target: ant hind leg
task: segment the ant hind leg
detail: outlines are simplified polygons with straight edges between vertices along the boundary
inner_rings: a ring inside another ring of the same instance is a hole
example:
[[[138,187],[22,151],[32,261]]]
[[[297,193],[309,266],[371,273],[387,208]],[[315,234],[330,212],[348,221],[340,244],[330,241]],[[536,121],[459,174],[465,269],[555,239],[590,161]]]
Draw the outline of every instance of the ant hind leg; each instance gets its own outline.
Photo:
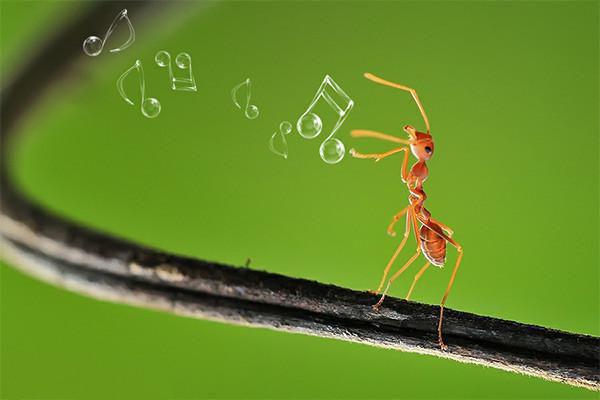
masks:
[[[440,346],[442,350],[446,350],[448,346],[444,343],[442,335],[442,328],[444,307],[449,294],[455,279],[456,274],[460,265],[463,255],[463,250],[461,245],[454,241],[455,240],[449,239],[450,243],[454,245],[458,252],[458,256],[456,260],[454,268],[444,295],[441,302],[440,307],[440,314],[438,326],[438,341]]]

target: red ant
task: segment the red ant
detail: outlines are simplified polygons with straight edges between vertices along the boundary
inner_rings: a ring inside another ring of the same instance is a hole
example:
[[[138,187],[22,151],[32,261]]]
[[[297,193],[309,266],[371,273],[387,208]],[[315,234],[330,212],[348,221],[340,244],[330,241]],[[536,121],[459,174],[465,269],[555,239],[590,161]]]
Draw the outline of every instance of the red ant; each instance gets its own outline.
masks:
[[[362,154],[352,149],[350,154],[356,158],[375,159],[376,162],[397,153],[404,152],[404,157],[401,170],[402,180],[406,185],[409,191],[409,205],[394,216],[387,230],[388,234],[395,236],[394,226],[402,216],[406,215],[406,226],[402,241],[385,268],[379,285],[374,294],[380,293],[391,266],[403,248],[408,238],[412,225],[417,243],[416,253],[390,278],[380,300],[372,307],[377,310],[381,305],[393,281],[401,275],[416,259],[422,252],[427,261],[415,276],[406,298],[408,300],[418,280],[431,264],[441,268],[445,265],[446,253],[446,242],[451,244],[458,250],[458,256],[445,293],[441,301],[438,328],[438,342],[443,351],[447,349],[442,337],[442,326],[444,307],[463,256],[463,249],[452,237],[453,231],[447,226],[432,218],[430,212],[423,206],[427,197],[423,189],[423,182],[428,178],[428,169],[426,163],[432,156],[434,151],[434,143],[431,135],[429,122],[424,109],[415,90],[399,84],[387,81],[372,74],[364,73],[365,78],[380,84],[407,91],[411,94],[418,107],[426,126],[426,133],[420,132],[410,125],[404,126],[404,131],[409,135],[409,140],[400,139],[394,136],[368,130],[355,130],[351,132],[353,137],[370,137],[404,145],[384,153],[368,154]],[[417,158],[417,162],[407,171],[409,151]]]

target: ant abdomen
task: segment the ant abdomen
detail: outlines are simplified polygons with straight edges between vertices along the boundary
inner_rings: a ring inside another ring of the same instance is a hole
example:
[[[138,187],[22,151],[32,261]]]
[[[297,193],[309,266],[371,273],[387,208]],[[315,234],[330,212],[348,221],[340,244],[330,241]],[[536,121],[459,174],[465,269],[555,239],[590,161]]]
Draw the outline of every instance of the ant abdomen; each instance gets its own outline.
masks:
[[[446,240],[439,234],[443,234],[442,228],[430,221],[430,225],[436,230],[432,230],[429,226],[423,225],[420,229],[419,234],[421,241],[421,249],[425,257],[434,265],[440,267],[444,267],[446,256]]]

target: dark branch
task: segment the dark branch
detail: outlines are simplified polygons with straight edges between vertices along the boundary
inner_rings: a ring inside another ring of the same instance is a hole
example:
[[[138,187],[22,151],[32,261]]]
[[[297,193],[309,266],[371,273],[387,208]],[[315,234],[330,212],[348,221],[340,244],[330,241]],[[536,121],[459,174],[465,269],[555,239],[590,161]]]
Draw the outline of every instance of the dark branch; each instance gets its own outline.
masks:
[[[81,41],[87,33],[100,30],[123,5],[107,2],[99,5],[65,28],[39,52],[3,92],[2,113],[2,145],[0,240],[4,257],[22,270],[48,282],[98,298],[153,308],[188,316],[297,332],[428,354],[500,368],[597,390],[600,386],[600,339],[450,310],[446,314],[444,331],[449,351],[439,351],[436,340],[438,307],[390,298],[377,313],[371,309],[376,297],[367,293],[285,276],[171,255],[85,228],[46,211],[22,195],[15,187],[8,174],[6,162],[8,134],[16,131],[16,124],[35,104],[35,100],[73,65],[81,52]],[[129,8],[147,8],[147,3],[134,2]]]

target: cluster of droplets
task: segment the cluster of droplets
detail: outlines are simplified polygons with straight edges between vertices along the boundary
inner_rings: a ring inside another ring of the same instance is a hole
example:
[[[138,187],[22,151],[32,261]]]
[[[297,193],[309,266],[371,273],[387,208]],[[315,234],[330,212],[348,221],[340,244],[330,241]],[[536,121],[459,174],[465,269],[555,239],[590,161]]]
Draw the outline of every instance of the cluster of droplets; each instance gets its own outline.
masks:
[[[323,126],[321,118],[317,114],[310,112],[301,116],[298,120],[296,126],[298,132],[304,139],[311,139],[315,138],[321,134]],[[341,161],[345,155],[345,146],[338,138],[329,138],[322,142],[319,149],[320,156],[323,161],[329,164],[335,164]]]
[[[191,57],[188,53],[182,52],[177,55],[175,59],[175,64],[177,68],[187,73],[187,76],[175,76],[172,66],[171,57],[170,53],[164,50],[159,50],[155,56],[155,62],[159,67],[168,69],[172,89],[180,91],[197,91],[197,87],[195,81],[192,70],[192,62]]]

